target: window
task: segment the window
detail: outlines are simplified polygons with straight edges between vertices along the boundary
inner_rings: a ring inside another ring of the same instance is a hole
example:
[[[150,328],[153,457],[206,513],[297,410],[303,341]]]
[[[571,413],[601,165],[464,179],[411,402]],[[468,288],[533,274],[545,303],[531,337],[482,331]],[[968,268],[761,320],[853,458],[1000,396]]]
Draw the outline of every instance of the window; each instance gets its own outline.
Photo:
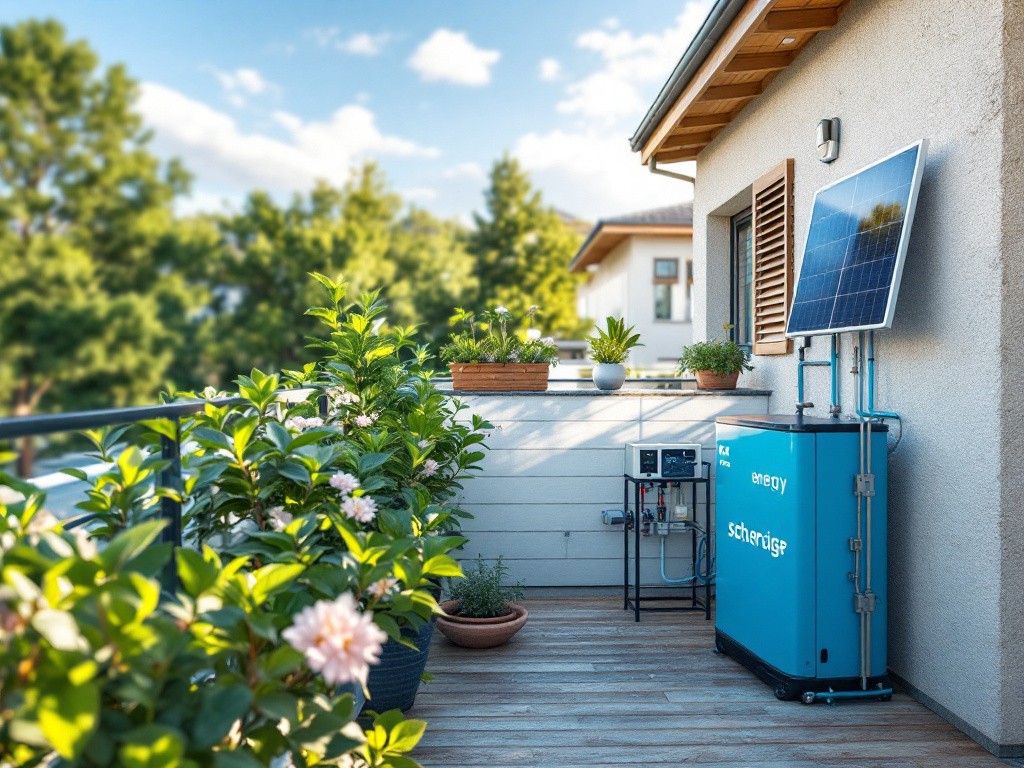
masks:
[[[753,338],[752,311],[753,258],[752,253],[753,240],[752,208],[732,217],[731,224],[730,315],[730,322],[732,326],[731,337],[738,345],[750,347]]]
[[[693,264],[692,260],[687,260],[686,265],[685,296],[685,307],[684,320],[688,322],[692,322],[693,316],[693,310],[692,303],[694,278],[693,277]]]
[[[673,296],[679,281],[679,264],[678,259],[659,258],[654,260],[654,303],[656,320],[673,320]]]

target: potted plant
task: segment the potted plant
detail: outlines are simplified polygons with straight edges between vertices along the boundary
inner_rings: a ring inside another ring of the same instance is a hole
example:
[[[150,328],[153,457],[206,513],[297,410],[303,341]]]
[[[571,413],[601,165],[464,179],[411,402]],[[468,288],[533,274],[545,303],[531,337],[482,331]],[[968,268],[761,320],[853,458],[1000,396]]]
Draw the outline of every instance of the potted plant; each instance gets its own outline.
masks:
[[[750,353],[730,340],[711,340],[693,344],[683,348],[678,367],[679,373],[691,372],[696,376],[698,388],[716,390],[735,389],[739,374],[744,370],[750,371],[754,369],[749,363]]]
[[[505,643],[525,625],[529,612],[515,601],[523,598],[522,583],[504,586],[507,569],[500,556],[490,567],[479,557],[475,569],[465,571],[465,576],[452,584],[451,599],[440,603],[445,615],[437,618],[437,628],[451,641],[457,645],[470,648],[491,648]]]
[[[457,307],[452,319],[452,324],[463,323],[468,327],[464,332],[451,334],[451,341],[440,350],[441,357],[449,364],[453,379],[453,389],[468,391],[545,391],[548,385],[549,366],[557,364],[557,349],[552,338],[522,338],[508,328],[511,314],[505,307],[499,306],[482,314],[479,319],[472,313]],[[536,307],[532,307],[529,313],[531,318],[536,314]]]
[[[606,329],[595,326],[598,336],[588,339],[595,366],[592,375],[593,380],[598,389],[607,391],[620,389],[625,381],[626,373],[623,361],[632,348],[643,345],[639,342],[640,336],[633,333],[634,326],[626,328],[623,319],[609,316],[606,320]]]

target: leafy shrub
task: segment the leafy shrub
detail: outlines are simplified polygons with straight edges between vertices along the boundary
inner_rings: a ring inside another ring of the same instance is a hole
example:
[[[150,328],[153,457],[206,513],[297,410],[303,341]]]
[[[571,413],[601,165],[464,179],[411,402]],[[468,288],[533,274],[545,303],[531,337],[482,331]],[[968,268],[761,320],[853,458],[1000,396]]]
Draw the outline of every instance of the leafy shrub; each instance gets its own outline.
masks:
[[[552,338],[524,339],[507,328],[512,315],[505,307],[499,306],[482,314],[479,320],[471,313],[459,308],[451,319],[452,324],[464,323],[468,328],[464,332],[451,334],[451,341],[441,349],[440,355],[443,360],[454,363],[544,363],[558,365],[557,348]],[[528,316],[533,318],[536,308],[532,308]],[[483,332],[478,339],[478,329]]]
[[[753,370],[753,366],[749,364],[750,354],[732,341],[726,340],[713,340],[696,343],[683,348],[678,367],[679,373],[702,371],[710,371],[720,375],[725,375]]]
[[[473,618],[489,618],[508,614],[507,603],[522,599],[523,593],[521,581],[511,585],[503,586],[508,570],[500,557],[490,566],[479,556],[475,569],[466,570],[463,578],[453,580],[450,591],[452,599],[460,601],[458,615]]]
[[[622,364],[631,349],[637,346],[644,346],[639,341],[641,335],[633,333],[635,325],[626,329],[623,318],[607,317],[605,330],[595,325],[599,336],[588,339],[591,351],[591,356],[596,363],[613,364]]]
[[[256,371],[238,380],[240,405],[217,405],[208,391],[203,411],[178,423],[149,421],[138,430],[98,429],[88,436],[110,469],[95,479],[80,508],[95,515],[91,532],[67,531],[42,508],[46,497],[35,488],[0,473],[0,480],[22,500],[0,503],[0,765],[49,764],[215,768],[294,765],[416,766],[407,755],[427,726],[393,711],[375,716],[365,731],[356,721],[354,697],[388,637],[407,644],[401,630],[422,626],[439,609],[433,591],[442,578],[462,575],[449,552],[466,541],[455,534],[462,513],[450,504],[462,477],[477,468],[488,424],[433,389],[409,330],[378,327],[383,307],[375,293],[346,304],[344,284],[316,274],[331,300],[309,311],[329,327],[321,361],[284,375],[286,387],[314,386],[330,395],[327,416],[318,415],[317,392],[286,404],[281,397],[282,378]],[[164,522],[155,518],[164,496],[183,502],[189,549],[157,543]],[[155,488],[169,462],[158,453],[161,436],[181,439],[183,488]],[[161,574],[167,584],[169,562],[175,567],[180,587],[161,591]],[[137,445],[120,446],[126,435],[137,436]]]

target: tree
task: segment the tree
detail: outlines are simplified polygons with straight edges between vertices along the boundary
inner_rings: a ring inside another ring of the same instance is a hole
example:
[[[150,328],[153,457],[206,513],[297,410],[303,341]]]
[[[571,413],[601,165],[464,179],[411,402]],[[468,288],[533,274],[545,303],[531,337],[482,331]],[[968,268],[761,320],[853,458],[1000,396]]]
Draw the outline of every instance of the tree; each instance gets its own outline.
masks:
[[[153,244],[170,223],[172,198],[186,187],[188,177],[176,162],[162,168],[145,147],[148,137],[132,107],[138,88],[120,65],[98,73],[96,56],[84,41],[68,42],[59,22],[29,21],[13,26],[0,26],[0,220],[0,347],[0,396],[18,416],[59,407],[66,409],[91,405],[122,405],[135,398],[152,396],[164,377],[173,341],[161,328],[159,303],[148,294],[161,280],[160,267],[153,259]],[[31,469],[31,450],[24,450],[19,468],[23,474]]]
[[[469,240],[468,249],[476,261],[475,275],[478,281],[477,310],[502,303],[515,315],[524,315],[533,304],[541,308],[537,323],[543,332],[575,336],[583,331],[576,309],[576,292],[579,279],[568,271],[569,262],[579,246],[579,236],[568,227],[554,209],[544,205],[540,192],[535,190],[517,160],[506,155],[493,165],[485,198],[487,216],[474,215],[476,227]]]

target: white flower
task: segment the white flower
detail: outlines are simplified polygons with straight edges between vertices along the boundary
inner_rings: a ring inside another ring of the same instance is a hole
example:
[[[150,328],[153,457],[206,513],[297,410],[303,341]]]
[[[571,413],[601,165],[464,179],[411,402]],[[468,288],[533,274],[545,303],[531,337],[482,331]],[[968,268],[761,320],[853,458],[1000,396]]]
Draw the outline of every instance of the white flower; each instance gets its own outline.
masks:
[[[386,577],[375,582],[368,588],[368,592],[377,599],[383,599],[398,583],[398,579],[394,577]]]
[[[276,506],[267,510],[268,521],[271,528],[276,531],[282,531],[293,521],[294,517],[292,514],[284,510],[283,506]]]
[[[354,421],[356,426],[362,428],[367,428],[373,424],[374,420],[370,415],[361,414],[356,417]]]
[[[438,462],[432,459],[426,459],[419,473],[419,477],[427,478],[435,475],[439,468]]]
[[[293,648],[304,654],[310,669],[320,673],[327,684],[336,685],[355,681],[365,685],[370,665],[377,663],[387,635],[372,622],[372,613],[361,614],[351,593],[345,593],[332,601],[322,600],[296,614],[292,626],[282,632],[282,636]]]
[[[360,481],[354,476],[348,473],[338,472],[329,479],[329,485],[345,495],[350,494],[360,487]]]
[[[345,406],[359,402],[359,397],[357,394],[350,392],[343,388],[340,388],[331,392],[331,398],[336,405]]]
[[[308,417],[296,416],[286,420],[286,427],[290,429],[298,430],[300,431],[324,426],[324,420],[319,417]]]
[[[342,510],[348,518],[353,519],[362,523],[370,523],[374,519],[377,509],[376,503],[372,498],[363,496],[361,497],[352,497],[346,498],[342,504]]]
[[[555,339],[549,336],[548,337],[544,337],[539,340],[546,345],[555,345]]]
[[[495,314],[507,316],[511,314],[509,310],[502,305],[498,305],[494,310]]]

